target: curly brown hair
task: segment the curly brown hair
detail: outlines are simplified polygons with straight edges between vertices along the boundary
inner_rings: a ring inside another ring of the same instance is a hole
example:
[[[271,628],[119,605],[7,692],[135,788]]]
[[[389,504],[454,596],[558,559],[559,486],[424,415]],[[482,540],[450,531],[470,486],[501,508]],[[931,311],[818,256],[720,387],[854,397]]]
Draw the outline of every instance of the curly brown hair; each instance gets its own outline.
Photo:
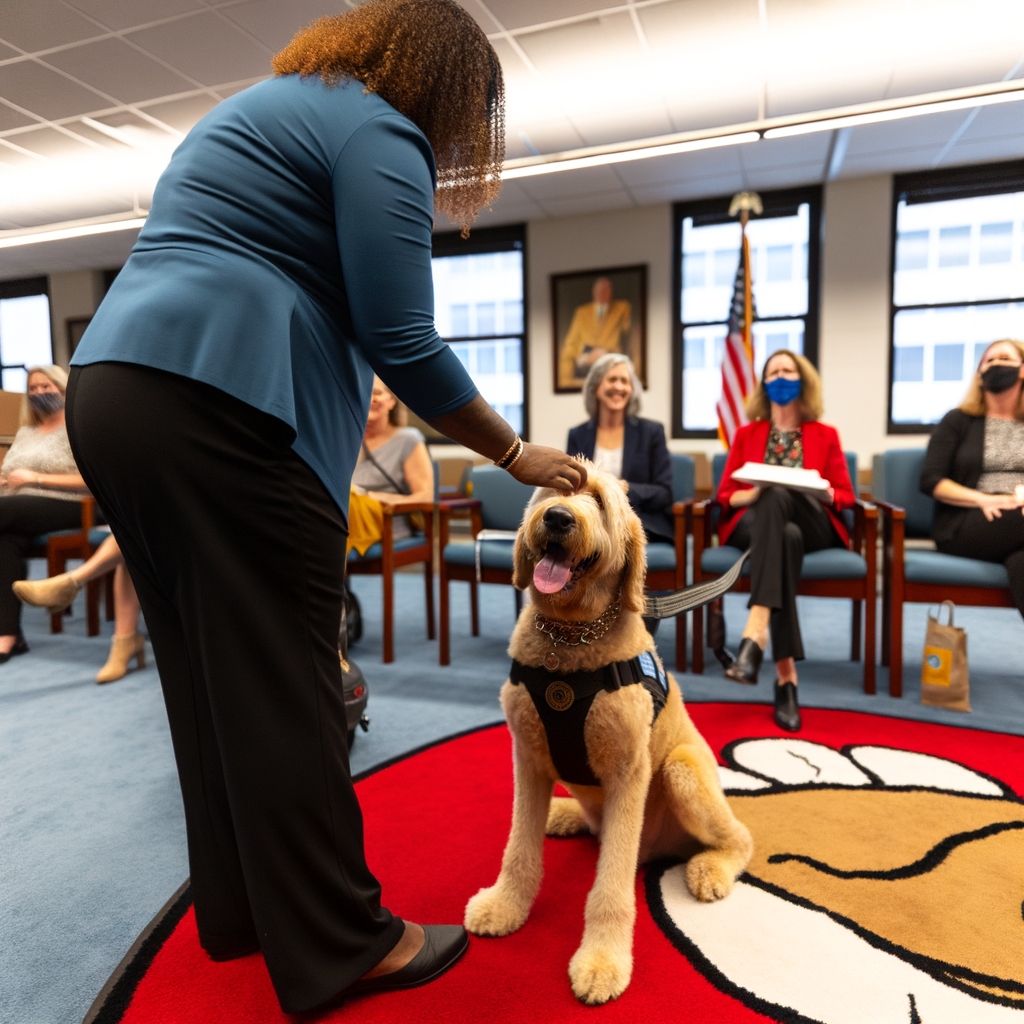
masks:
[[[821,378],[812,363],[805,357],[788,349],[780,349],[772,353],[765,361],[761,376],[746,403],[747,416],[752,421],[771,420],[771,404],[764,386],[764,376],[770,363],[776,356],[783,355],[790,357],[797,369],[802,385],[799,401],[801,405],[801,419],[806,422],[819,420],[823,412]]]
[[[479,25],[455,0],[371,0],[342,15],[322,17],[295,35],[290,44],[272,59],[276,75],[318,75],[329,85],[355,78],[416,124],[432,146],[439,178],[434,207],[463,228],[464,235],[481,210],[495,200],[500,188],[505,148],[504,83],[499,58]]]

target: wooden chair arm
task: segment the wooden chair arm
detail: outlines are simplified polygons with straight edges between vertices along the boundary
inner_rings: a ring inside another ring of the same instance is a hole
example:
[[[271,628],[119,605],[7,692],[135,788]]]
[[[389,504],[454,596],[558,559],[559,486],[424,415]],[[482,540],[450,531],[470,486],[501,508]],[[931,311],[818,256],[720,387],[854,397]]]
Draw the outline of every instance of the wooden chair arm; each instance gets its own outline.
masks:
[[[426,502],[412,502],[408,503],[381,503],[384,517],[391,517],[416,512],[429,513],[433,513],[436,507],[434,503]]]
[[[672,506],[673,515],[677,517],[684,516],[687,514],[687,510],[694,504],[695,500],[693,498],[675,502]]]

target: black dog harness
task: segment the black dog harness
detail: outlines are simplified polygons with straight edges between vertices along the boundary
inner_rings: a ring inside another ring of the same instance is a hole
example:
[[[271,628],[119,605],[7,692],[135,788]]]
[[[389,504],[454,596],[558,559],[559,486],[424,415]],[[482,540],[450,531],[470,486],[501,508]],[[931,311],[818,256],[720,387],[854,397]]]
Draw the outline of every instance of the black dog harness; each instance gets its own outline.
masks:
[[[610,664],[597,670],[562,673],[541,667],[533,668],[513,660],[510,675],[510,682],[526,686],[544,726],[552,759],[562,781],[582,785],[600,785],[588,762],[584,733],[585,721],[595,697],[602,690],[613,692],[625,686],[640,684],[651,694],[654,706],[653,724],[666,702],[668,691],[667,676],[657,659],[645,651],[635,658]]]

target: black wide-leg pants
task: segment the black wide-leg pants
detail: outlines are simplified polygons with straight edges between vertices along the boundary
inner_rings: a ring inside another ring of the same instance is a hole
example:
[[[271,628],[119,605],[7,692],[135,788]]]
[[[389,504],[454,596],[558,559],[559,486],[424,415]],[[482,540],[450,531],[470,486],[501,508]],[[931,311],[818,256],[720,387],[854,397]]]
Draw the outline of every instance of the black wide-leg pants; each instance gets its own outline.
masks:
[[[739,521],[728,540],[730,546],[751,550],[750,561],[751,596],[748,606],[760,605],[771,609],[770,624],[773,657],[776,661],[789,657],[802,661],[804,654],[796,601],[803,556],[807,553],[843,544],[824,509],[815,499],[780,487],[767,487]]]
[[[283,1010],[297,1013],[317,1006],[372,968],[399,941],[405,925],[380,904],[380,886],[365,864],[361,813],[350,778],[342,682],[337,648],[346,548],[346,523],[316,474],[289,448],[294,435],[288,425],[204,383],[129,363],[98,363],[71,370],[66,421],[77,464],[112,526],[139,594],[161,678],[184,801],[196,919],[202,944],[213,957],[226,958],[260,946]]]

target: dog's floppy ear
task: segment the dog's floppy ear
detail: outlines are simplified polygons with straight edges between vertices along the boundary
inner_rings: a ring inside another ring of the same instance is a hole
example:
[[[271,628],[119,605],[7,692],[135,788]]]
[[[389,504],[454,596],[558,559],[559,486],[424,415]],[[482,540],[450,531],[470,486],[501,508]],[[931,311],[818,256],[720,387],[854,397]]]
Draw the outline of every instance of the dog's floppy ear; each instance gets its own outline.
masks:
[[[625,524],[626,534],[625,543],[626,553],[622,584],[623,604],[627,610],[641,613],[645,611],[646,550],[646,539],[641,522],[635,514],[630,514]]]
[[[521,527],[516,536],[513,549],[513,566],[512,583],[515,588],[521,591],[526,591],[532,579],[533,564],[523,537],[523,531]]]

